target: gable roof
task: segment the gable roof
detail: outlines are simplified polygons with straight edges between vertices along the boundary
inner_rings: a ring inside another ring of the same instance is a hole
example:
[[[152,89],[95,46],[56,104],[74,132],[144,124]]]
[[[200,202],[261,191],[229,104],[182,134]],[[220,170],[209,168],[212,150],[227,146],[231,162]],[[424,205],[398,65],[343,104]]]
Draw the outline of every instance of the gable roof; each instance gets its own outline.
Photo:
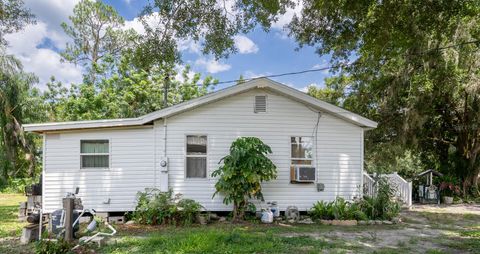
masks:
[[[117,127],[138,126],[148,124],[155,120],[178,114],[195,108],[207,104],[257,88],[270,90],[284,96],[320,110],[363,128],[369,129],[377,127],[377,123],[373,121],[344,109],[333,105],[310,96],[296,89],[287,86],[266,78],[257,78],[239,85],[235,85],[182,103],[135,118],[82,121],[57,122],[34,124],[27,124],[23,125],[25,131],[41,133],[51,131],[98,128]]]

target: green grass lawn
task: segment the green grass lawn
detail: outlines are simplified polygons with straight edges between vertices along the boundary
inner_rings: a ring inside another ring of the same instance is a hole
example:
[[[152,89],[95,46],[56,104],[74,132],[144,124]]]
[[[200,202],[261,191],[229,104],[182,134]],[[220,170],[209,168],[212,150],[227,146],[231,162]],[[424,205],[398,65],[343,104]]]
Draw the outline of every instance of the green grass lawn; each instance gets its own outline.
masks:
[[[154,233],[144,237],[134,236],[128,236],[123,238],[116,244],[110,245],[103,249],[102,252],[109,253],[318,253],[318,251],[336,248],[340,250],[340,243],[329,242],[309,236],[304,235],[287,237],[276,233],[277,230],[252,230],[247,227],[235,226],[230,227],[209,227],[185,229],[178,229],[172,228],[161,233]]]
[[[0,237],[16,236],[20,236],[22,228],[26,223],[18,221],[18,216],[19,202],[26,202],[26,197],[21,194],[0,194]]]

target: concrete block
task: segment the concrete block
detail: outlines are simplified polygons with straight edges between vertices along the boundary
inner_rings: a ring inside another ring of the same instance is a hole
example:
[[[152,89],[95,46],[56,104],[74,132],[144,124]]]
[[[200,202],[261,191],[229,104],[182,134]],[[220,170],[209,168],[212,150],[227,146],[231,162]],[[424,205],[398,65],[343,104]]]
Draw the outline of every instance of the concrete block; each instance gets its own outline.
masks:
[[[362,221],[358,221],[358,224],[361,225],[367,225],[368,223],[368,221],[360,220]]]
[[[108,222],[112,224],[124,224],[125,222],[125,217],[123,216],[112,216],[108,217]]]
[[[94,243],[98,245],[98,247],[102,247],[105,246],[106,241],[105,237],[99,236],[97,236],[95,237],[88,242]],[[84,242],[92,236],[84,236],[79,239],[80,243],[82,243]]]
[[[357,221],[355,220],[333,220],[332,223],[332,225],[345,226],[353,226],[357,225]]]
[[[320,220],[321,224],[327,225],[331,225],[332,224],[332,220]]]
[[[39,232],[39,228],[38,224],[29,224],[22,229],[22,235],[20,239],[21,243],[23,244],[27,244],[30,242],[38,240]],[[43,233],[46,229],[45,225],[43,225],[42,231]]]

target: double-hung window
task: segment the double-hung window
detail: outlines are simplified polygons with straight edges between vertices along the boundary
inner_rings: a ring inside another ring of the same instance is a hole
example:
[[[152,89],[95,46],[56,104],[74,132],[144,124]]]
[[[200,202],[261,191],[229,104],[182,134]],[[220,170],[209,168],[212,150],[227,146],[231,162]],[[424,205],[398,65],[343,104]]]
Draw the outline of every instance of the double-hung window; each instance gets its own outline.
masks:
[[[188,135],[186,138],[186,161],[185,159],[186,167],[186,178],[206,178],[207,174],[207,136],[203,135]]]
[[[109,140],[80,140],[81,149],[80,154],[81,168],[109,168],[110,155],[109,150]]]
[[[313,166],[313,138],[311,137],[291,137],[291,164],[292,166],[301,165],[308,165]]]
[[[308,183],[313,183],[316,179],[316,170],[314,166],[313,159],[313,137],[302,137],[298,136],[296,137],[291,137],[291,175],[290,173],[292,183],[301,183],[299,182]]]

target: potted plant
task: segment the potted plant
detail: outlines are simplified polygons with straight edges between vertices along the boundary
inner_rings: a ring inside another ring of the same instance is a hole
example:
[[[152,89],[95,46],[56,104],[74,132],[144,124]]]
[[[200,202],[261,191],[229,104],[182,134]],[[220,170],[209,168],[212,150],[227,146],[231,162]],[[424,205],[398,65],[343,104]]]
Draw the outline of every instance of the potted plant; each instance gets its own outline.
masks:
[[[452,204],[453,202],[453,196],[456,195],[460,194],[460,189],[458,185],[456,183],[455,178],[450,176],[446,176],[442,181],[440,184],[440,191],[443,197],[443,202],[446,204]]]

